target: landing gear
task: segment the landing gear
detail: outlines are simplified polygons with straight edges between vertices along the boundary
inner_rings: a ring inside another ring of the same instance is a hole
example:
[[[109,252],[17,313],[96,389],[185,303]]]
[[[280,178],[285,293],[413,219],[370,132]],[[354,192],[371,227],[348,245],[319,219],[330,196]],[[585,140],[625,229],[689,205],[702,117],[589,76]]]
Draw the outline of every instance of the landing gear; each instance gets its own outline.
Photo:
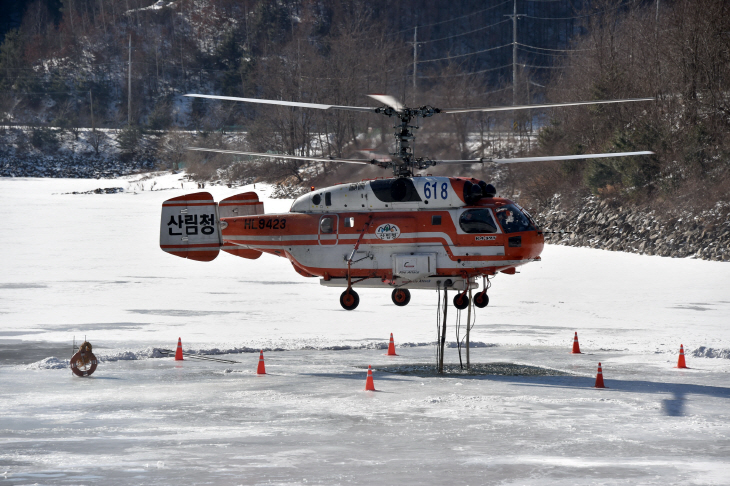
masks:
[[[392,293],[392,300],[395,305],[400,306],[406,306],[410,302],[411,296],[409,290],[405,289],[395,289]]]
[[[469,298],[466,294],[466,292],[462,292],[464,293],[457,293],[453,300],[453,303],[456,308],[460,310],[466,309],[469,305]]]
[[[483,308],[487,306],[489,302],[489,298],[487,294],[486,295],[486,290],[483,291],[478,293],[474,296],[473,301],[475,306],[481,308]]]
[[[348,289],[342,293],[340,297],[340,303],[342,307],[346,310],[354,310],[359,304],[359,297],[357,293],[352,289]]]

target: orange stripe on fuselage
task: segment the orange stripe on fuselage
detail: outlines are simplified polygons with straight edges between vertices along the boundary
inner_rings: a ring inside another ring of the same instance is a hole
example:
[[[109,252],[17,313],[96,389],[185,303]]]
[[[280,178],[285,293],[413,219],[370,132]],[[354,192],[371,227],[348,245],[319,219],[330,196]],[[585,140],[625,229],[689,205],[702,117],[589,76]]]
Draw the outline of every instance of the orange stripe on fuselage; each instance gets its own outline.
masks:
[[[457,234],[455,226],[448,211],[389,212],[322,214],[312,213],[300,214],[294,213],[239,216],[223,219],[229,225],[222,233],[224,241],[229,244],[246,246],[270,253],[271,248],[260,248],[264,246],[282,249],[286,247],[309,245],[319,246],[318,239],[305,239],[279,240],[280,237],[319,237],[319,222],[322,216],[339,216],[336,230],[339,241],[331,247],[354,245],[370,215],[376,216],[361,244],[368,245],[415,245],[432,243],[442,246],[452,261],[492,261],[532,259],[540,254],[544,243],[544,238],[535,231],[507,234],[493,234],[497,238],[489,246],[475,241],[476,234]],[[386,223],[389,219],[410,218],[415,220],[415,232],[432,233],[445,233],[451,240],[451,245],[444,237],[414,237],[385,241],[375,237],[374,231],[378,224]],[[453,250],[457,248],[469,251],[496,247],[505,249],[505,255],[456,255]],[[259,219],[266,221],[277,219],[280,226],[285,220],[285,229],[259,228]],[[518,248],[508,248],[507,241],[510,236],[522,236],[522,246]],[[442,216],[440,225],[431,225],[431,218],[434,214]],[[353,227],[344,227],[343,220],[351,217],[355,218]],[[248,236],[255,236],[266,240],[244,238]],[[250,221],[248,229],[244,227],[246,220]],[[242,237],[245,239],[235,240],[228,237]]]

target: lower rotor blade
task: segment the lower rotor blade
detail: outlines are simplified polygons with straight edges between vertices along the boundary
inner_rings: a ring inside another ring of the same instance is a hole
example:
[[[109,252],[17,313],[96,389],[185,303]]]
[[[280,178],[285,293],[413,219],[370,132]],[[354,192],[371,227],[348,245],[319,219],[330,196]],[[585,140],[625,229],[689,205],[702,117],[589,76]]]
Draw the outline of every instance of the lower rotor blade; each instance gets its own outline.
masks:
[[[570,160],[622,157],[645,155],[651,155],[655,153],[651,151],[639,151],[635,152],[608,153],[596,154],[571,155],[559,156],[551,156],[529,157],[502,159],[498,159],[486,158],[470,160],[454,160],[434,161],[434,165],[439,164],[464,164],[487,163],[498,163],[503,164],[514,163],[537,162],[547,161]]]
[[[627,102],[648,101],[652,101],[656,98],[637,98],[633,99],[626,99],[604,100],[578,102],[556,103],[528,105],[506,106],[495,107],[473,108],[439,109],[440,113],[451,113],[484,112],[519,110],[558,107],[587,105],[602,104],[623,103]]]
[[[222,96],[215,95],[193,94],[185,94],[186,97],[202,98],[224,100],[239,101],[253,103],[300,107],[326,110],[330,109],[334,109],[355,111],[374,112],[375,108],[332,105],[276,100]]]
[[[373,160],[351,159],[346,159],[330,157],[326,158],[318,157],[312,157],[293,155],[281,154],[259,153],[218,149],[212,149],[196,147],[187,147],[188,150],[195,151],[209,152],[227,154],[242,155],[264,157],[287,159],[306,160],[324,162],[352,163],[355,164],[377,164],[377,161]]]

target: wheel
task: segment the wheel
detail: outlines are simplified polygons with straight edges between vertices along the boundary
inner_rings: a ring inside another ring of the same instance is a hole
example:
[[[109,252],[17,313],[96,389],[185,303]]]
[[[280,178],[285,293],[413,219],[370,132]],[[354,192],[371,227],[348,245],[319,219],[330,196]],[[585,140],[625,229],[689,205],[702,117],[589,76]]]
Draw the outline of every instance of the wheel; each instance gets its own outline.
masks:
[[[354,290],[350,289],[348,294],[347,290],[342,293],[340,299],[340,303],[342,307],[346,310],[354,310],[359,304],[359,296]]]
[[[459,293],[454,297],[453,301],[454,305],[457,309],[462,310],[467,308],[469,304],[469,297],[463,294],[463,293]]]
[[[395,305],[400,306],[406,306],[410,301],[411,295],[408,289],[394,289],[392,293],[392,300]]]
[[[474,301],[474,305],[480,308],[483,308],[487,306],[489,302],[489,298],[486,292],[480,292],[475,295],[473,299]]]

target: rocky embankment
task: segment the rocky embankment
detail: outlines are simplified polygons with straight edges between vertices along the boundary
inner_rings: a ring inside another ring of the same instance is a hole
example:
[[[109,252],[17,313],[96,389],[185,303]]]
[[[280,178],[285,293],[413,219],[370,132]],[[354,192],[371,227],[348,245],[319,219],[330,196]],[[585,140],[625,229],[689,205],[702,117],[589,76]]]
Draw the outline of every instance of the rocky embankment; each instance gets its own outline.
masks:
[[[119,157],[111,156],[80,154],[76,155],[70,154],[47,155],[31,154],[20,157],[13,155],[0,153],[0,177],[39,177],[62,178],[112,178],[144,171],[152,170],[155,164],[147,157],[128,160],[123,160]]]
[[[710,210],[694,213],[687,211],[678,211],[668,214],[661,214],[656,211],[614,206],[607,201],[589,196],[577,207],[563,207],[559,198],[554,199],[550,207],[536,214],[537,223],[546,231],[558,232],[545,235],[548,243],[601,249],[680,258],[689,257],[718,261],[730,261],[730,203],[719,203]]]

